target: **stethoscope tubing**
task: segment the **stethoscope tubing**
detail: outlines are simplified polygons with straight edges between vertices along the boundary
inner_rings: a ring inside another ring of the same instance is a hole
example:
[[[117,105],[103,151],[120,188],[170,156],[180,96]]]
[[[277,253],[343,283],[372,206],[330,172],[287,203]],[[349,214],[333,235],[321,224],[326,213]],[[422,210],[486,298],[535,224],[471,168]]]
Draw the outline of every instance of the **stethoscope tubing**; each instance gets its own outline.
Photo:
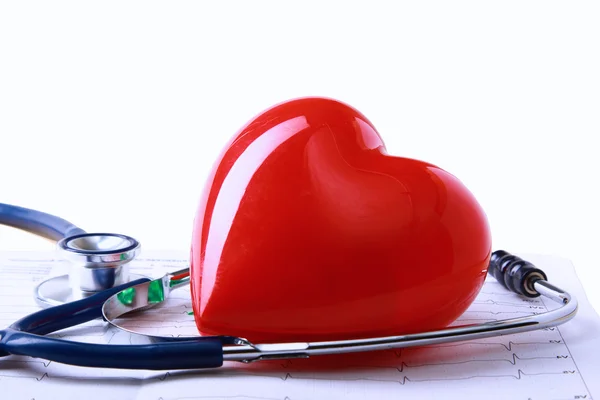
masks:
[[[48,334],[102,317],[102,306],[109,297],[131,286],[148,281],[146,277],[99,293],[84,299],[41,310],[17,321],[8,328],[0,331],[0,356],[15,355],[28,356],[77,366],[107,368],[159,370],[211,368],[220,367],[223,362],[223,341],[218,337],[201,337],[176,341],[137,345],[91,344],[43,336]]]
[[[69,237],[81,234],[85,234],[85,231],[68,221],[56,216],[39,211],[4,203],[0,203],[0,225],[6,225],[33,233],[37,235],[57,242],[65,237]]]

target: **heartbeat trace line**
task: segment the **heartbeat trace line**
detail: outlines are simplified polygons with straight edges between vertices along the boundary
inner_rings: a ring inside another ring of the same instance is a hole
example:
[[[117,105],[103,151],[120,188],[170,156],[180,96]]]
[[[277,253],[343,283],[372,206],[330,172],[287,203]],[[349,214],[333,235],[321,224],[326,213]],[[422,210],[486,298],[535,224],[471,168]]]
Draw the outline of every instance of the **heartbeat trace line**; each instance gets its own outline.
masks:
[[[4,363],[21,364],[41,364],[46,368],[48,368],[52,363],[52,361],[43,361],[40,359],[30,359],[32,360],[24,359],[6,359],[4,360],[0,360],[0,365]]]
[[[507,306],[521,308],[534,306],[535,307],[540,307],[544,304],[539,301],[528,303],[517,303],[509,302],[497,301],[490,299],[487,300],[475,301],[474,300],[473,304],[491,304],[501,306]]]
[[[77,377],[66,375],[56,375],[46,372],[45,372],[39,377],[33,376],[11,375],[4,374],[0,374],[0,378],[13,378],[34,380],[38,382],[46,381],[50,380],[52,381],[56,380],[75,381],[81,381],[83,377]],[[123,382],[129,381],[132,382],[137,383],[144,380],[143,378],[127,377],[113,377],[114,381]]]
[[[438,366],[455,365],[462,365],[472,363],[487,362],[485,363],[500,362],[506,362],[512,365],[516,365],[517,360],[524,361],[530,360],[549,359],[558,360],[571,358],[567,355],[546,356],[536,357],[519,357],[516,353],[512,353],[512,356],[508,359],[504,358],[490,359],[480,359],[451,362],[440,362],[416,364],[410,364],[403,361],[399,366],[362,365],[349,365],[344,367],[343,370],[352,369],[367,369],[371,368],[380,369],[394,369],[400,372],[404,372],[404,369]],[[294,365],[292,360],[287,360],[287,362],[279,364],[284,368],[287,368]]]
[[[449,347],[472,346],[501,346],[508,351],[513,351],[513,346],[530,345],[552,345],[563,344],[563,340],[548,340],[550,341],[538,342],[515,342],[509,341],[508,344],[500,343],[493,342],[493,343],[469,342],[450,344],[430,345],[429,348],[445,348]],[[396,357],[400,357],[402,352],[402,348],[401,350],[392,350]]]
[[[534,314],[533,312],[523,311],[482,311],[468,310],[463,313],[465,314],[470,313],[468,314],[477,313],[482,313],[495,315],[502,314],[524,314],[529,315]]]
[[[478,293],[483,294],[498,296],[517,296],[515,293],[507,291],[501,292],[485,291],[481,291]]]
[[[241,373],[237,371],[230,371],[226,374],[213,376],[210,378],[222,378],[229,379],[236,375],[242,377],[251,376],[278,379],[284,382],[291,380],[334,381],[343,381],[356,382],[361,381],[384,382],[398,383],[402,385],[409,383],[420,383],[442,381],[459,381],[483,378],[512,378],[516,380],[520,380],[528,376],[559,375],[573,375],[577,374],[577,370],[569,370],[557,372],[549,372],[527,373],[520,369],[518,369],[516,374],[486,375],[472,375],[464,377],[439,378],[417,379],[412,379],[405,375],[399,379],[391,378],[375,378],[365,377],[351,378],[304,376],[299,376],[295,373],[286,373],[282,376],[271,374],[251,372],[245,372]],[[172,374],[168,372],[161,377],[157,378],[161,382],[167,380]]]

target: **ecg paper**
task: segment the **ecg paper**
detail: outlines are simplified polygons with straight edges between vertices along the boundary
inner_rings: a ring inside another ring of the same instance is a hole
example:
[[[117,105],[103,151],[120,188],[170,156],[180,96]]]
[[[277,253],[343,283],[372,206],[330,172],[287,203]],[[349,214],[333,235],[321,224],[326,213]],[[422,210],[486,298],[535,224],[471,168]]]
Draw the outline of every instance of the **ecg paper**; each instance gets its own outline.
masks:
[[[353,399],[448,398],[471,399],[592,399],[594,395],[600,397],[600,320],[587,301],[573,268],[568,260],[539,256],[525,256],[547,272],[551,281],[574,294],[580,302],[580,310],[575,319],[556,328],[493,338],[401,350],[250,363],[227,363],[220,369],[188,371],[135,371],[83,368],[19,356],[0,358],[0,399],[67,399],[106,400],[110,399],[199,400],[227,399],[244,400]],[[21,317],[39,309],[32,297],[33,286],[42,280],[65,272],[67,264],[50,253],[14,253],[0,253],[0,319],[4,327]],[[488,279],[475,302],[456,323],[475,323],[540,313],[555,307],[552,301],[540,299],[524,299],[507,291],[492,279]],[[188,289],[177,289],[165,306],[123,319],[124,326],[139,332],[164,335],[196,335]],[[55,334],[62,338],[95,343],[130,344],[140,343],[137,336],[112,328],[98,320]],[[145,252],[132,265],[134,272],[154,277],[188,266],[183,253]]]

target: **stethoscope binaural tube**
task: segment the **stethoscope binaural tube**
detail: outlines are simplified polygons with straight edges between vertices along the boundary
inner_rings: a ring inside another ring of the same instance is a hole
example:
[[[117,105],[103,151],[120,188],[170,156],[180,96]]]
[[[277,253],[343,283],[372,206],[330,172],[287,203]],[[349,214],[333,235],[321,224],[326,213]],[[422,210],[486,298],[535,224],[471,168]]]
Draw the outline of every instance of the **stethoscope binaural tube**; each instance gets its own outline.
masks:
[[[64,257],[72,263],[72,268],[67,279],[61,281],[68,282],[73,290],[79,291],[84,295],[94,294],[115,287],[131,280],[128,263],[136,257],[140,250],[140,245],[138,241],[126,235],[110,233],[88,233],[70,222],[56,216],[39,211],[12,205],[0,203],[0,224],[9,226],[26,231],[57,242],[58,247]],[[38,302],[47,303],[40,300],[38,295]]]
[[[9,226],[26,231],[57,242],[64,238],[81,234],[85,234],[85,231],[70,222],[59,217],[35,210],[7,204],[0,203],[0,225],[4,225]]]

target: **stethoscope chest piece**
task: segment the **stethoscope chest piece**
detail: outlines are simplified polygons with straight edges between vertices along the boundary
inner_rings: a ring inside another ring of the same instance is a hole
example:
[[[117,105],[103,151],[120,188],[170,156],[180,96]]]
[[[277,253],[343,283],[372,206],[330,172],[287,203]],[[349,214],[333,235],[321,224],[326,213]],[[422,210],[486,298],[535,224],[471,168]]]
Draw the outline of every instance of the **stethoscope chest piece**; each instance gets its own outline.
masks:
[[[35,290],[36,301],[43,307],[55,306],[83,298],[142,277],[143,276],[131,273],[129,263],[139,254],[141,247],[138,241],[126,235],[107,233],[85,233],[64,238],[57,243],[62,257],[71,263],[68,275],[58,276],[47,280],[38,285]]]

